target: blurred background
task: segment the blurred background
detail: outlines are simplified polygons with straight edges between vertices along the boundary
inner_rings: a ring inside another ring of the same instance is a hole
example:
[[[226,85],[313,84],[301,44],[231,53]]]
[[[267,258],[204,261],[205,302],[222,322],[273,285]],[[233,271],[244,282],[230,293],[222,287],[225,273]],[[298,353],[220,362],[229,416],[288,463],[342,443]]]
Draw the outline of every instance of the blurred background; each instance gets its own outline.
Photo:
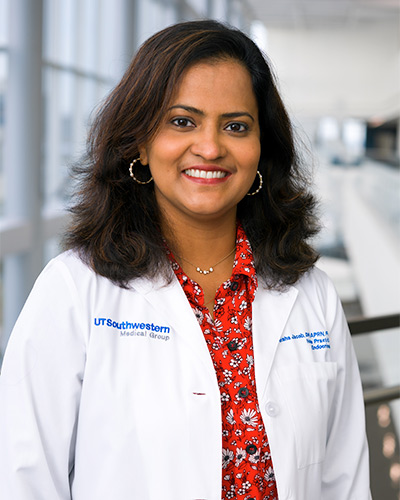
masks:
[[[400,467],[399,450],[400,412],[398,389],[400,381],[400,329],[397,325],[400,308],[400,90],[399,86],[400,50],[399,21],[400,5],[398,0],[0,0],[0,361],[13,325],[35,279],[47,261],[60,251],[59,242],[65,223],[71,185],[67,169],[84,151],[86,133],[96,107],[118,81],[138,46],[154,32],[177,21],[210,18],[225,21],[247,32],[267,55],[277,76],[280,90],[315,180],[314,189],[320,200],[320,213],[323,229],[314,243],[322,255],[318,265],[331,276],[341,297],[353,335],[365,392],[373,495],[375,500],[399,500]]]

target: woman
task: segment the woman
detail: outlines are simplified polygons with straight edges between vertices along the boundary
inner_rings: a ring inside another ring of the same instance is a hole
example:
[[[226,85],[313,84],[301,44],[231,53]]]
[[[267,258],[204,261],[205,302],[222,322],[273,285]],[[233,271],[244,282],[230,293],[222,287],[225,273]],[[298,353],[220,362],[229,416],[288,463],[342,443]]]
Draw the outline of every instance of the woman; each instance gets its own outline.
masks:
[[[257,47],[243,33],[210,20],[178,24],[156,34],[143,45],[119,85],[110,95],[93,125],[86,162],[78,169],[82,184],[73,211],[73,223],[65,241],[69,250],[51,262],[39,278],[11,336],[1,378],[1,445],[0,476],[6,499],[143,500],[289,499],[293,500],[368,499],[368,465],[361,386],[347,326],[334,289],[324,274],[312,267],[318,257],[306,240],[316,232],[313,200],[302,177],[294,149],[290,123],[267,64]]]

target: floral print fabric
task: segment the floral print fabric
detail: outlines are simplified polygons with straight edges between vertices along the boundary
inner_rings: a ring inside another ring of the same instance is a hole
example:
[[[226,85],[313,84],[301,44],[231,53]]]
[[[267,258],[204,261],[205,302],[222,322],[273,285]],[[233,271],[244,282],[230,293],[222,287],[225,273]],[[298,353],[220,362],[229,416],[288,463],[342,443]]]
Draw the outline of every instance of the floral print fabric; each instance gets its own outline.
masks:
[[[214,309],[214,320],[205,306],[203,292],[198,284],[186,276],[171,254],[169,255],[175,273],[185,293],[201,327],[216,371],[221,397],[222,423],[222,500],[236,499],[241,500],[274,500],[278,499],[269,445],[257,399],[252,338],[252,304],[257,286],[257,282],[251,248],[243,229],[239,223],[237,231],[236,253],[231,278],[222,284],[216,293]]]

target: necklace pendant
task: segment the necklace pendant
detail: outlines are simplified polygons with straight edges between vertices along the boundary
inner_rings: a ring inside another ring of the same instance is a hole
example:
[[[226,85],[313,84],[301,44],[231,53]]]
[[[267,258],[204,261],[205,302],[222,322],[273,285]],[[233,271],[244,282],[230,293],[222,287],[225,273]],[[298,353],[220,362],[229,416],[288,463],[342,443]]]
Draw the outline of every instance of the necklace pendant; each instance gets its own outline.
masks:
[[[206,275],[211,273],[214,272],[214,268],[216,266],[223,262],[224,261],[231,255],[232,255],[235,250],[236,247],[234,247],[231,252],[218,262],[214,265],[214,267],[210,267],[209,269],[204,269],[204,270],[199,267],[197,267],[192,263],[183,257],[181,256],[180,258],[188,263],[194,267],[195,267],[196,271],[200,274]]]
[[[209,270],[202,270],[201,268],[197,267],[196,270],[198,272],[201,274],[202,274],[206,275],[211,273],[215,270],[211,267],[210,266]]]

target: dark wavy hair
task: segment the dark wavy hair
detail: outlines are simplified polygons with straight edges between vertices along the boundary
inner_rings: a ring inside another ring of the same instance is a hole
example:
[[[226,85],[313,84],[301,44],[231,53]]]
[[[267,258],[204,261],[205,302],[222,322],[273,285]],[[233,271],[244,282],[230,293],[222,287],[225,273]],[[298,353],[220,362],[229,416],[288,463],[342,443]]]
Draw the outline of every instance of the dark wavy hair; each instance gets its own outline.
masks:
[[[166,255],[160,224],[160,214],[155,197],[153,184],[139,185],[130,178],[128,168],[131,161],[138,156],[138,147],[154,137],[183,74],[193,64],[210,60],[234,60],[240,62],[249,71],[258,105],[261,137],[261,155],[258,168],[264,177],[264,187],[256,196],[247,196],[239,203],[237,213],[252,247],[258,276],[271,288],[281,289],[296,282],[317,260],[317,255],[307,241],[318,231],[314,214],[315,200],[308,190],[308,180],[300,166],[294,143],[291,123],[276,87],[270,66],[254,42],[239,30],[211,20],[181,22],[155,34],[141,46],[122,79],[105,101],[95,119],[88,137],[87,155],[73,170],[80,182],[72,209],[72,221],[64,240],[65,247],[77,250],[83,259],[99,274],[108,278],[120,286],[127,287],[133,278],[144,276],[153,277],[161,272],[166,277],[170,276],[170,267]],[[144,179],[151,174],[144,167]]]

